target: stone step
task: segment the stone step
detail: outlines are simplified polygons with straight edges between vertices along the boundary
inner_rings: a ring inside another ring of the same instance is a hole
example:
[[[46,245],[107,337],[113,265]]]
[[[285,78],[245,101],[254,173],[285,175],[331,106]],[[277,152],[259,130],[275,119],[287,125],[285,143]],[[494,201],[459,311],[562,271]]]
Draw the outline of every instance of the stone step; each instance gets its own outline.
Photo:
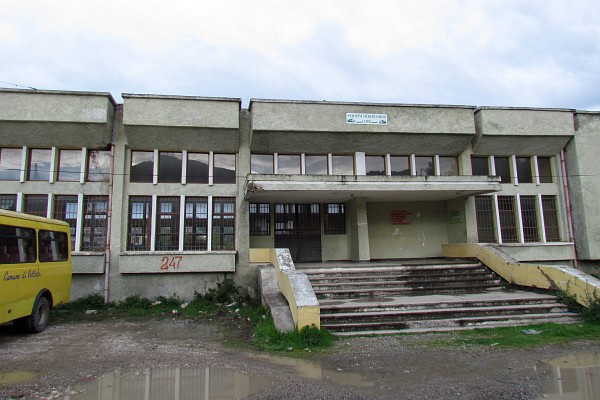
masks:
[[[414,295],[422,295],[436,293],[465,293],[482,292],[488,290],[500,290],[504,288],[499,282],[489,283],[472,283],[466,286],[464,282],[455,282],[447,285],[436,283],[429,285],[424,285],[408,287],[395,286],[393,287],[367,287],[356,289],[344,289],[322,290],[318,288],[314,290],[315,294],[318,298],[337,298],[339,299],[357,297],[390,296],[393,295],[405,296]]]
[[[415,272],[432,273],[436,272],[451,271],[455,272],[475,270],[487,270],[487,268],[480,263],[464,264],[462,264],[410,265],[406,266],[400,265],[395,265],[360,267],[339,267],[317,268],[297,268],[297,270],[304,273],[309,277],[317,275],[336,275],[345,274],[349,275],[356,274],[362,274],[389,273],[404,272],[408,273]]]
[[[411,273],[401,272],[394,274],[372,274],[368,275],[364,274],[339,275],[333,274],[325,274],[313,276],[308,276],[311,283],[334,282],[342,281],[346,282],[357,281],[398,281],[416,279],[424,279],[428,280],[439,279],[446,279],[466,277],[477,277],[479,276],[492,277],[496,276],[492,273],[482,268],[481,269],[472,271],[425,273]]]
[[[416,329],[430,330],[442,328],[488,327],[497,326],[507,326],[536,324],[549,322],[564,323],[573,323],[581,321],[577,314],[566,312],[558,312],[556,313],[526,314],[520,315],[503,315],[481,316],[440,319],[392,321],[388,321],[384,323],[378,322],[329,323],[322,323],[321,326],[326,328],[335,333],[342,332],[353,332],[363,334],[367,332],[388,331],[392,330],[399,332]]]
[[[424,287],[434,285],[446,285],[460,282],[466,284],[475,283],[487,283],[501,285],[501,280],[495,276],[484,275],[480,276],[460,276],[448,277],[444,279],[429,278],[386,280],[380,280],[376,279],[365,281],[366,280],[356,281],[317,282],[311,282],[314,291],[323,291],[347,288],[392,287],[400,286],[403,287]]]

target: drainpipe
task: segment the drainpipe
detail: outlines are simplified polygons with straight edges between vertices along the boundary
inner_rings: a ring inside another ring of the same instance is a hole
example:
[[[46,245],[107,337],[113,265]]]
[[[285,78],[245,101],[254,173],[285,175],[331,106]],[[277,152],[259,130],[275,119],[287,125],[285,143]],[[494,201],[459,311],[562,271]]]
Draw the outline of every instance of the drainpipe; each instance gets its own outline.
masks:
[[[118,104],[115,108],[115,112],[113,117],[112,136],[110,151],[110,162],[109,185],[109,191],[107,209],[106,243],[105,251],[104,272],[104,299],[105,303],[109,302],[110,260],[111,250],[110,252],[111,236],[112,214],[112,203],[114,179],[114,160],[117,125],[117,119],[115,115],[121,110]]]
[[[569,191],[568,184],[568,177],[567,173],[565,153],[563,148],[560,153],[560,161],[562,170],[563,182],[563,189],[565,200],[565,205],[567,214],[568,226],[569,240],[573,243],[574,255],[574,266],[577,270],[578,266],[578,262],[576,248],[576,244],[574,234],[574,228],[573,221],[572,210]]]

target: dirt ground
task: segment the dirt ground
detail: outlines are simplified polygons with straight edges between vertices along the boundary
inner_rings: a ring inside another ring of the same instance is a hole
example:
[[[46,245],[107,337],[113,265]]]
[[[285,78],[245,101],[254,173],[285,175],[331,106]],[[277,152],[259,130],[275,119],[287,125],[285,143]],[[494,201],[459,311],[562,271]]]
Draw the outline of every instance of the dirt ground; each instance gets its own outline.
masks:
[[[108,320],[97,322],[72,322],[51,324],[44,332],[34,335],[15,334],[10,325],[0,325],[0,378],[0,399],[19,399],[78,398],[74,388],[108,373],[138,373],[147,369],[177,367],[184,368],[207,367],[225,371],[233,371],[272,382],[248,397],[259,399],[509,399],[542,399],[545,388],[555,379],[550,366],[543,361],[567,354],[600,351],[598,342],[579,342],[562,345],[545,346],[530,350],[504,350],[493,347],[477,347],[442,348],[428,344],[435,336],[431,334],[408,336],[372,337],[340,339],[332,349],[317,353],[304,352],[300,357],[261,354],[247,346],[249,331],[242,321],[190,321],[175,319],[151,319],[138,321]],[[35,377],[18,383],[5,383],[18,373],[32,373]]]

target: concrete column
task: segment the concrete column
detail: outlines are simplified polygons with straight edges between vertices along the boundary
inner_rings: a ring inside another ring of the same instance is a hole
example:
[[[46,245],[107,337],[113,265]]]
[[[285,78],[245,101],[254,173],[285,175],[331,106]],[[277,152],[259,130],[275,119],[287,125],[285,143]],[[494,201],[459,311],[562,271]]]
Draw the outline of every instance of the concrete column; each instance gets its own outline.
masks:
[[[363,198],[354,198],[346,203],[346,221],[349,251],[352,261],[370,261],[370,256],[369,238],[368,227],[366,200]]]

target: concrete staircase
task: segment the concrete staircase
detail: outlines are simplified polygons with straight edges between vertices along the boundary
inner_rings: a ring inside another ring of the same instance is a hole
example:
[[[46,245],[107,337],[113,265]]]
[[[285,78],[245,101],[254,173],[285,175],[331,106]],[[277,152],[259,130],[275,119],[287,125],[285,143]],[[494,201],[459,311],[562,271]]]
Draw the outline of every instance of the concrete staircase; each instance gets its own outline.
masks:
[[[506,289],[505,283],[489,269],[477,261],[423,260],[402,263],[336,264],[297,264],[296,269],[306,274],[320,303],[321,313],[321,325],[339,335],[386,334],[404,332],[441,331],[484,327],[511,326],[550,322],[566,323],[579,321],[578,315],[571,312],[552,295]]]

